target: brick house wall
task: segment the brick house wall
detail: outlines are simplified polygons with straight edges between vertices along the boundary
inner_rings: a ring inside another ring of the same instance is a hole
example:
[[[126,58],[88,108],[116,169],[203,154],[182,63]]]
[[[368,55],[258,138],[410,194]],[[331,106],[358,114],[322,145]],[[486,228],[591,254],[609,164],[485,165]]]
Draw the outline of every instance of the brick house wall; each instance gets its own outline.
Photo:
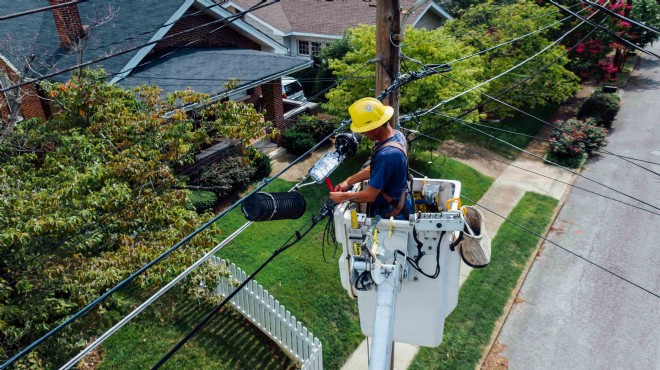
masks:
[[[263,107],[266,111],[264,115],[267,120],[272,122],[274,127],[276,127],[280,132],[280,134],[276,136],[275,141],[281,145],[282,137],[281,133],[286,129],[286,122],[283,116],[284,111],[282,99],[282,91],[281,80],[273,81],[261,86],[263,98]]]
[[[224,27],[206,36],[206,34],[221,26],[221,23],[215,23],[208,26],[202,27],[192,32],[189,32],[158,43],[155,46],[152,52],[158,52],[164,49],[172,47],[182,46],[191,41],[202,39],[187,47],[233,47],[256,50],[261,50],[260,45],[245,37],[230,27]],[[217,19],[203,13],[195,14],[197,10],[192,8],[187,10],[180,20],[169,30],[166,36],[168,36],[217,20]]]

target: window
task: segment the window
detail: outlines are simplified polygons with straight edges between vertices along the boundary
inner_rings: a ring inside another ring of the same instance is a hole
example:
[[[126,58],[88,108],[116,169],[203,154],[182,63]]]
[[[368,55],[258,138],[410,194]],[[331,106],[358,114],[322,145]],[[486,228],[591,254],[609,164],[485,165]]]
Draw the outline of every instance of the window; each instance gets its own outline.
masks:
[[[310,55],[310,51],[309,42],[307,41],[302,40],[298,40],[298,55]]]
[[[322,43],[318,42],[311,42],[311,52],[312,56],[318,56],[320,53],[322,45]]]

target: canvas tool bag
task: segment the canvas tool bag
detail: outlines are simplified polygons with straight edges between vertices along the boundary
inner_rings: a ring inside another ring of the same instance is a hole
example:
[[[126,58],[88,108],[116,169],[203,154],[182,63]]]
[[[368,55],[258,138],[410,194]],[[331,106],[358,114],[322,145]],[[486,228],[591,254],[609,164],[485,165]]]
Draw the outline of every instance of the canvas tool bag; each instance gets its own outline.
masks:
[[[460,254],[464,262],[469,266],[475,268],[483,268],[489,264],[491,257],[491,242],[486,232],[484,217],[481,211],[475,207],[471,206],[462,207],[467,211],[463,216],[466,224],[463,233],[463,238],[459,245]]]

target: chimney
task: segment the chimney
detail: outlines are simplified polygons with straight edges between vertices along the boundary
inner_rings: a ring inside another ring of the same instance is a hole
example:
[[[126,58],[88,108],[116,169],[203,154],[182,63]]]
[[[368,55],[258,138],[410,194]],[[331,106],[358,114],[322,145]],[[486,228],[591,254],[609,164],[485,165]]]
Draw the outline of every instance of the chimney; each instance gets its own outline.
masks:
[[[80,39],[85,35],[85,30],[82,24],[76,3],[68,6],[64,6],[52,9],[56,27],[62,44],[66,47],[71,47]],[[49,0],[51,5],[54,6],[71,2],[73,0]]]

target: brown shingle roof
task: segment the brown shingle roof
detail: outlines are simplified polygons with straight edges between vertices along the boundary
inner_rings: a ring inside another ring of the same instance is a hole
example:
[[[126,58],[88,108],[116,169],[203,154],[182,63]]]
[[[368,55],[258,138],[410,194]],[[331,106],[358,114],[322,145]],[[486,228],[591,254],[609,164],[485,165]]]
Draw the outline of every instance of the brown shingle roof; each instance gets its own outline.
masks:
[[[276,4],[255,11],[253,15],[281,31],[285,33],[293,32],[300,33],[308,33],[332,35],[342,35],[346,29],[362,24],[375,24],[376,8],[369,5],[375,5],[375,1],[367,2],[360,0],[340,0],[330,1],[308,0],[281,0]],[[254,0],[231,0],[241,8],[246,9],[254,5]],[[420,14],[432,4],[429,3],[408,19],[409,24],[415,21]],[[401,0],[402,9],[408,9],[415,4],[418,0]]]

